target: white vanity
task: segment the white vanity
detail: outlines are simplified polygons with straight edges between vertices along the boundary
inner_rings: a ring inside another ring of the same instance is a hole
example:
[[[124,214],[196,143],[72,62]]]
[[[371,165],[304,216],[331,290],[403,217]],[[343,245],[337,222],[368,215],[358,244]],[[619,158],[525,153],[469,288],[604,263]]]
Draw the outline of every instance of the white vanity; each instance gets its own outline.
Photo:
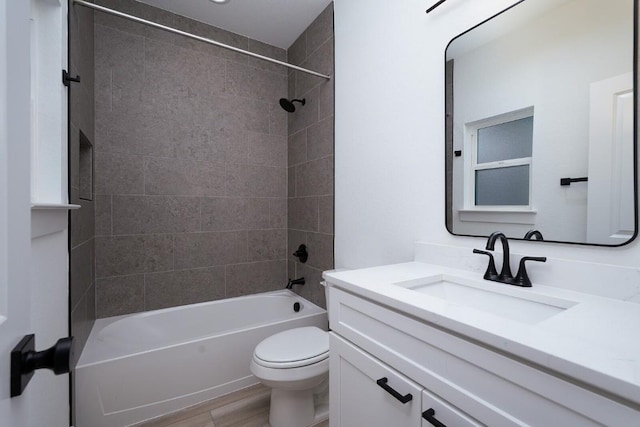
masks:
[[[560,286],[541,285],[536,279],[547,268],[558,273],[560,280],[570,267],[554,259],[532,270],[533,288],[521,288],[483,280],[478,266],[486,260],[458,259],[465,269],[451,268],[451,260],[438,265],[419,261],[358,270],[326,272],[324,276],[330,287],[328,304],[331,330],[331,427],[378,426],[503,426],[522,425],[545,426],[640,426],[640,304],[580,292]]]

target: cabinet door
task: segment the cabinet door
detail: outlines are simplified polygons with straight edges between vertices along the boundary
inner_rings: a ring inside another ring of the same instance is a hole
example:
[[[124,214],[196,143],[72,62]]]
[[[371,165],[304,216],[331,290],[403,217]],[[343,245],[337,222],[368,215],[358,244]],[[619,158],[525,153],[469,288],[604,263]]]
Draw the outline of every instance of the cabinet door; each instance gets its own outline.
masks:
[[[426,390],[422,391],[422,427],[478,427],[483,425],[470,417],[457,408]]]
[[[330,343],[330,389],[330,413],[331,427],[354,427],[358,426],[377,427],[419,427],[421,423],[421,387],[402,375],[331,332]],[[404,398],[409,401],[402,403],[399,399]]]

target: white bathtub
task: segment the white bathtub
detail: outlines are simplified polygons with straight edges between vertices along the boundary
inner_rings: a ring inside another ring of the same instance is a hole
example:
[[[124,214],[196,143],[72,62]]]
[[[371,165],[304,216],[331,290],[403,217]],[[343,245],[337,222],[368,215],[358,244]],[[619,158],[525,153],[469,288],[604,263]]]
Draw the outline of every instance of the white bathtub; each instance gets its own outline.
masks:
[[[248,296],[102,319],[96,321],[75,370],[76,389],[75,394],[76,427],[121,427],[163,415],[257,383],[249,368],[254,348],[261,340],[279,331],[304,326],[316,326],[327,330],[327,311],[287,290],[282,290]],[[302,308],[298,313],[294,311],[294,302],[299,302]]]

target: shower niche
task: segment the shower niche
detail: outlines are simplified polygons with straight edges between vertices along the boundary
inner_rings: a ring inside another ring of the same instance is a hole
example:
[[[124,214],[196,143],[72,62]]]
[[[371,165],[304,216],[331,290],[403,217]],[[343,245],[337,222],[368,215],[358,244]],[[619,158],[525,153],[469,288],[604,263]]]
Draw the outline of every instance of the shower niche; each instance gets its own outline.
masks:
[[[79,134],[79,158],[78,172],[79,184],[79,198],[83,200],[93,201],[94,178],[94,158],[93,145],[84,133],[80,129]]]

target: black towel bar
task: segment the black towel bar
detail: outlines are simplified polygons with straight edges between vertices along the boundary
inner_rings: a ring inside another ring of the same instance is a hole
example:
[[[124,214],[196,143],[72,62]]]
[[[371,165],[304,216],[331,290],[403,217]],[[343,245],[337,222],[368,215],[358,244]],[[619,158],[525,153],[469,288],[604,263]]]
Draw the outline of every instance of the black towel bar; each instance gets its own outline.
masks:
[[[434,10],[435,9],[447,0],[441,0],[439,1],[427,9],[426,12],[427,14]]]
[[[560,181],[560,185],[563,186],[568,186],[575,182],[586,182],[588,181],[588,177],[583,177],[579,178],[561,178]]]

